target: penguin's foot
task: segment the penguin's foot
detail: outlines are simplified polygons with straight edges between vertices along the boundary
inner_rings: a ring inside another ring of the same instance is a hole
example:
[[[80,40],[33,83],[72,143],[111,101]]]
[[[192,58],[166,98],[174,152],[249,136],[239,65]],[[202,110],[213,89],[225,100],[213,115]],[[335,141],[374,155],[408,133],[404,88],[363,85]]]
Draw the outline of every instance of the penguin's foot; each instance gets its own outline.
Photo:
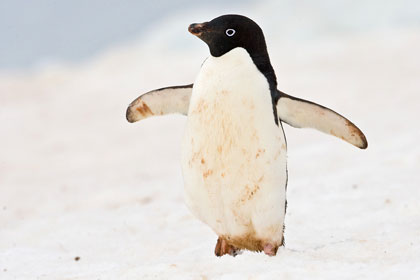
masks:
[[[266,255],[271,256],[275,256],[277,252],[278,248],[278,246],[273,246],[272,244],[268,243],[267,243],[263,246],[263,250]]]
[[[229,244],[228,243],[224,238],[220,237],[219,236],[215,249],[215,255],[219,257],[224,256],[222,255],[228,254],[232,256],[236,256],[239,252],[241,250]]]

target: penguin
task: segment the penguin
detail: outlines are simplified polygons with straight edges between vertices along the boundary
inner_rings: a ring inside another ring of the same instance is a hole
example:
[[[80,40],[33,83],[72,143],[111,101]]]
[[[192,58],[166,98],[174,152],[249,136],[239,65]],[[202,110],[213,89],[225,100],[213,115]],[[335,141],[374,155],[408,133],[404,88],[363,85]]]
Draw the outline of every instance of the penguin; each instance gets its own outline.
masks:
[[[187,115],[187,122],[183,140],[181,162],[184,181],[185,202],[193,214],[212,229],[218,236],[214,255],[219,256],[227,254],[234,256],[242,250],[262,252],[270,256],[276,255],[278,248],[284,245],[284,221],[286,212],[287,162],[286,164],[287,145],[282,123],[298,128],[313,128],[342,139],[361,149],[367,149],[368,143],[362,131],[346,118],[330,109],[315,103],[289,95],[277,89],[277,80],[275,72],[271,64],[263,32],[257,23],[244,16],[231,14],[218,17],[208,22],[190,24],[188,31],[206,43],[211,55],[204,61],[194,83],[186,85],[167,87],[148,92],[135,99],[127,108],[126,117],[129,122],[134,122],[154,116],[176,113]]]

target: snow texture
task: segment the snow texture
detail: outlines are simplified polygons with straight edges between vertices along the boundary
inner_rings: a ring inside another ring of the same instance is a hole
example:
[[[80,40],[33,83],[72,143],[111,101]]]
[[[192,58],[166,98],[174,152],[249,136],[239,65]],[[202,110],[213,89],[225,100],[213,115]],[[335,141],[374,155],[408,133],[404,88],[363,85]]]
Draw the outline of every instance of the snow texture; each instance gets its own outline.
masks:
[[[171,48],[171,28],[187,25],[182,16],[158,27],[162,36],[147,36],[140,42],[112,49],[82,64],[53,66],[29,73],[2,74],[0,82],[0,279],[328,279],[420,279],[420,129],[419,122],[420,86],[420,28],[413,26],[390,28],[382,31],[349,33],[306,42],[298,41],[283,44],[283,38],[270,27],[265,33],[281,91],[324,105],[346,116],[363,130],[369,142],[368,150],[360,150],[333,137],[311,130],[295,129],[285,125],[288,148],[289,179],[285,237],[286,244],[274,258],[258,253],[245,252],[234,258],[230,256],[215,257],[213,252],[217,237],[209,228],[193,217],[184,204],[180,159],[180,149],[186,118],[176,115],[148,119],[131,125],[125,119],[125,107],[141,93],[155,88],[192,82],[208,50],[194,37],[186,34],[176,40],[186,40],[190,46],[183,48]],[[250,15],[261,20],[269,6]],[[262,20],[263,29],[270,24],[268,20]]]

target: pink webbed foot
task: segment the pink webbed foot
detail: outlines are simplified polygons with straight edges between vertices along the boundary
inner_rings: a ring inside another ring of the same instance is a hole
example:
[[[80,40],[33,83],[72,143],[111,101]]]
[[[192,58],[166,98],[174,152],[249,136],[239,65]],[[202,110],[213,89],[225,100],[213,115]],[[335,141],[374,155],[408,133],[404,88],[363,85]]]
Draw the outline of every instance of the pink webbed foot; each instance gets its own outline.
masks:
[[[277,252],[278,248],[278,246],[273,246],[272,244],[268,243],[263,246],[264,253],[269,256],[275,256]]]
[[[229,244],[228,243],[224,238],[219,237],[215,248],[215,255],[219,257],[228,254],[232,256],[236,256],[240,250],[237,248]]]

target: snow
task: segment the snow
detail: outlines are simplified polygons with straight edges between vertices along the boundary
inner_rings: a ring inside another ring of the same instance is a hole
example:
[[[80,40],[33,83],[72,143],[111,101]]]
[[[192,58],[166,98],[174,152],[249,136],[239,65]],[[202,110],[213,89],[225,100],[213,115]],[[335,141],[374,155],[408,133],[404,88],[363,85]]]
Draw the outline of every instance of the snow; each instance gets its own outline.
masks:
[[[290,94],[320,103],[346,116],[362,129],[369,142],[368,150],[360,150],[338,139],[310,130],[295,129],[285,125],[288,148],[289,183],[286,222],[286,244],[274,258],[247,251],[236,257],[215,257],[213,252],[217,237],[210,229],[192,216],[183,203],[183,185],[180,167],[180,145],[186,118],[181,116],[167,116],[130,124],[125,119],[125,107],[141,93],[161,86],[191,83],[208,51],[204,45],[184,31],[171,35],[170,27],[185,23],[181,16],[159,27],[164,36],[158,38],[152,34],[138,42],[112,49],[82,64],[50,66],[30,73],[2,74],[0,81],[0,279],[318,279],[418,279],[420,275],[420,167],[419,124],[420,27],[411,26],[389,28],[379,31],[332,36],[313,41],[295,41],[282,45],[282,37],[266,31],[273,65],[278,76],[280,89]],[[172,49],[161,42],[172,39],[180,33],[190,46]]]

